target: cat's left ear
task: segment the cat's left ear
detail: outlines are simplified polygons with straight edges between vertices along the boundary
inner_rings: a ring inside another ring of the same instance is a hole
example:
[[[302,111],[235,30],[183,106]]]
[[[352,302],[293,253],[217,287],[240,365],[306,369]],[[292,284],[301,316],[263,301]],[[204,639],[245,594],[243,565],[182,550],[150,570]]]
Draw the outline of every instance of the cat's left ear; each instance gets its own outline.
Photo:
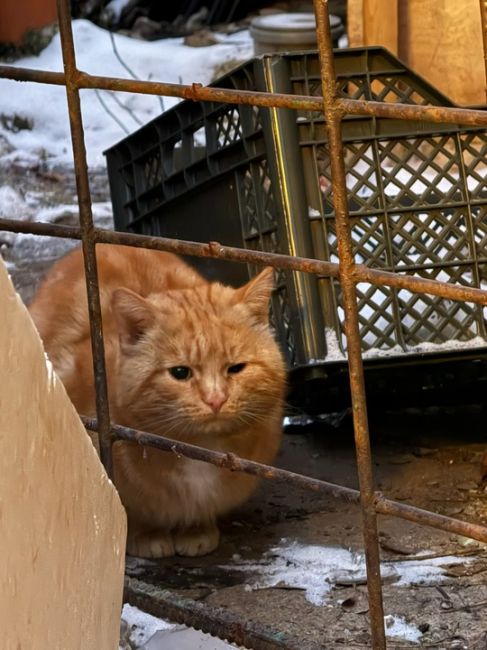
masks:
[[[143,297],[128,289],[120,288],[113,292],[111,300],[111,308],[117,324],[119,332],[120,347],[123,352],[128,353],[132,350],[135,343],[137,343],[147,330],[151,327],[155,320],[155,315],[151,305]]]
[[[264,270],[244,286],[237,290],[238,302],[243,302],[249,308],[256,318],[258,323],[267,324],[269,317],[269,304],[272,291],[274,286],[273,271],[273,267],[266,267]]]

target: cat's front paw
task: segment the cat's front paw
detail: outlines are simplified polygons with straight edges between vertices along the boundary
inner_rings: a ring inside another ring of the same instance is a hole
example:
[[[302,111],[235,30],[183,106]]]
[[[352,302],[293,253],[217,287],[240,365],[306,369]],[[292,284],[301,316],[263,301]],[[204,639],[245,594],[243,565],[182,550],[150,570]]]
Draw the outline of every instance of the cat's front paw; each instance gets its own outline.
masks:
[[[204,527],[196,527],[175,531],[173,533],[174,546],[176,554],[183,556],[187,556],[191,557],[205,555],[210,553],[218,547],[220,534],[216,524]]]
[[[170,557],[175,555],[175,548],[172,535],[170,532],[160,530],[144,533],[139,533],[132,535],[129,534],[127,541],[127,554],[133,556],[145,558],[157,558]]]

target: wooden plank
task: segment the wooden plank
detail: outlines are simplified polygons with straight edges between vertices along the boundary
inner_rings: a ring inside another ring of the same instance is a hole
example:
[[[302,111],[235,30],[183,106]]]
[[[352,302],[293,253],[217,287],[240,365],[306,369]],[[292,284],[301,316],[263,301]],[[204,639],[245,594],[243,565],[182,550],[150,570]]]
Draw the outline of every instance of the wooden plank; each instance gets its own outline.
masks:
[[[411,68],[425,77],[458,104],[476,104],[485,102],[485,80],[484,59],[480,9],[478,0],[410,0],[406,3],[405,32],[403,39],[404,57]]]
[[[349,45],[355,47],[366,45],[382,45],[395,54],[398,50],[398,0],[348,0],[347,9],[347,22]]]
[[[398,5],[397,0],[364,0],[363,5],[364,43],[368,45],[382,45],[395,55],[398,51]]]
[[[118,496],[99,461],[95,450],[61,384],[45,356],[41,342],[28,313],[11,285],[4,264],[0,259],[0,301],[3,307],[0,322],[0,363],[3,378],[0,396],[0,514],[1,524],[0,547],[0,611],[1,647],[7,649],[20,648],[31,650],[61,649],[66,650],[92,649],[115,650],[118,646],[123,584],[126,518]]]
[[[363,4],[364,0],[347,0],[347,31],[349,46],[352,47],[360,47],[364,45],[364,35],[363,12]]]

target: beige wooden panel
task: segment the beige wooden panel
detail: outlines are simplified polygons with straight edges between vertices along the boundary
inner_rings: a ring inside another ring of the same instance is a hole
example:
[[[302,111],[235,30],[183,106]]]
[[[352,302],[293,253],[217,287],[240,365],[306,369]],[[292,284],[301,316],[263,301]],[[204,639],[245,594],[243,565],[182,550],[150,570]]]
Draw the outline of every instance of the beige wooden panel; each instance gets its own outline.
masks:
[[[114,650],[118,647],[119,625],[122,594],[126,526],[125,514],[116,491],[104,472],[93,447],[62,385],[46,361],[42,346],[29,315],[12,287],[4,265],[0,259],[0,366],[2,374],[0,400],[0,623],[2,650]]]
[[[347,8],[348,12],[348,36],[350,46],[375,45],[382,45],[396,55],[398,50],[398,5],[397,0],[348,0]]]
[[[486,102],[485,89],[485,70],[480,9],[478,0],[348,0],[348,33],[350,46],[363,46],[382,45],[400,57],[408,66],[421,75],[458,104],[482,104]]]
[[[352,47],[359,47],[364,45],[364,35],[363,12],[363,4],[364,0],[347,0],[347,30],[349,46]]]
[[[424,76],[454,101],[461,104],[485,103],[485,77],[480,9],[478,0],[408,0],[405,21],[405,57],[408,63],[415,71]]]

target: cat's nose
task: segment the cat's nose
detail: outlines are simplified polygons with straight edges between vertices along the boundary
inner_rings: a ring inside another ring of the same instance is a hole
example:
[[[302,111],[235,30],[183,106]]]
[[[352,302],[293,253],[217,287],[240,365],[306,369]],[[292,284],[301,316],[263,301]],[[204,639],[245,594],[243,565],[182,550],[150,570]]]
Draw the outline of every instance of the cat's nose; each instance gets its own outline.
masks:
[[[210,407],[215,415],[219,413],[223,405],[227,400],[227,396],[221,393],[217,394],[214,394],[204,399],[205,403]]]

